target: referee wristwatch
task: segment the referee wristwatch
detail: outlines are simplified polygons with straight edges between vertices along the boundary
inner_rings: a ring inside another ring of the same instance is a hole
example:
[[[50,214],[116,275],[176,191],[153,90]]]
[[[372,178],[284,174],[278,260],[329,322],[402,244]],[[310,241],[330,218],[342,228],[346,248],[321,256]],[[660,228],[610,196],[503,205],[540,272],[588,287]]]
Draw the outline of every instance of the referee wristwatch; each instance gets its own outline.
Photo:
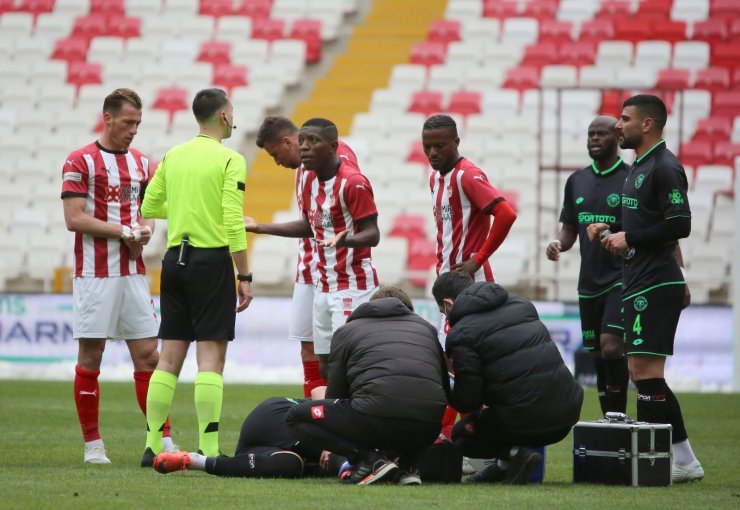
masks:
[[[237,280],[241,282],[252,282],[252,274],[251,272],[246,275],[238,274],[236,276]]]

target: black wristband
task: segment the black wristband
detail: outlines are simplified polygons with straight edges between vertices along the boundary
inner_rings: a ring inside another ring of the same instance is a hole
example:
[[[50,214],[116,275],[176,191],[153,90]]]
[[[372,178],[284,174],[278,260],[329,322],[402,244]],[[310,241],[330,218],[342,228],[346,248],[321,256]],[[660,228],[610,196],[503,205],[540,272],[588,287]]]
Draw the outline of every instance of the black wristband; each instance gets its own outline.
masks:
[[[251,271],[250,273],[246,275],[238,274],[236,276],[237,280],[242,282],[244,281],[252,283],[252,275]]]

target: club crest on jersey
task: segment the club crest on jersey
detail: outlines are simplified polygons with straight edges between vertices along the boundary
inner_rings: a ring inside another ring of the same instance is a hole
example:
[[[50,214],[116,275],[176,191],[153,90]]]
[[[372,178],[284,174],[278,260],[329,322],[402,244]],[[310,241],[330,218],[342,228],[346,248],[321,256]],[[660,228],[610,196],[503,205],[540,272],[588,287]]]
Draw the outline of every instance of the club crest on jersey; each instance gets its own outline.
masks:
[[[644,174],[641,174],[637,176],[635,180],[635,188],[637,188],[639,189],[643,183],[644,179]]]
[[[108,185],[106,190],[105,199],[108,202],[121,202],[121,190],[119,185],[113,186]]]
[[[616,207],[620,205],[620,196],[615,193],[611,193],[607,198],[607,203],[609,207]]]
[[[311,415],[314,420],[320,419],[324,419],[325,417],[324,412],[324,408],[323,404],[318,406],[312,406],[311,409]]]
[[[648,306],[648,301],[646,297],[643,296],[639,296],[635,299],[634,304],[634,308],[636,311],[641,312],[645,310]]]
[[[353,303],[353,299],[349,297],[346,297],[342,299],[342,305],[344,310],[351,310],[352,308]]]
[[[453,195],[453,189],[452,187],[448,187],[447,192],[448,192],[448,196],[450,199]]]

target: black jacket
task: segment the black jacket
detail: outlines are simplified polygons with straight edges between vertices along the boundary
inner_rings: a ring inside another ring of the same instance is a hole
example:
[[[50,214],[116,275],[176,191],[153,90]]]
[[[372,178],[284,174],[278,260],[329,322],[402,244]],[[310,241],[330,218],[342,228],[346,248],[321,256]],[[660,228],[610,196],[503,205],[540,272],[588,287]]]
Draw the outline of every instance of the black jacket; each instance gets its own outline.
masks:
[[[457,297],[449,314],[451,330],[446,339],[446,349],[448,356],[452,357],[455,376],[452,405],[462,412],[473,412],[483,404],[491,408],[494,418],[503,429],[514,431],[543,432],[570,427],[578,421],[583,398],[583,390],[565,365],[557,346],[553,343],[545,326],[540,320],[532,302],[517,296],[509,296],[506,290],[496,284],[481,282],[472,285]]]
[[[377,417],[407,419],[440,424],[445,410],[449,381],[444,355],[435,328],[425,320],[412,312],[397,299],[390,297],[374,300],[360,305],[350,316],[347,323],[334,333],[330,349],[328,384],[325,398],[349,398],[353,409],[357,412]]]

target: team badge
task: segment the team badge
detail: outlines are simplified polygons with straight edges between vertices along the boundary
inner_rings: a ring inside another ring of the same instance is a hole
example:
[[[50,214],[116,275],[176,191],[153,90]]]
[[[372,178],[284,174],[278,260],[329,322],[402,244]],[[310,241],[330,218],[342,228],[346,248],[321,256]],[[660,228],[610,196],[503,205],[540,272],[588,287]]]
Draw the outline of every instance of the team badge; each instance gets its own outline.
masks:
[[[634,308],[636,311],[641,312],[645,310],[648,306],[648,301],[646,297],[643,296],[639,296],[635,299],[634,304]]]
[[[620,204],[621,200],[619,195],[615,193],[611,194],[607,197],[607,203],[609,207],[616,207]]]
[[[320,419],[324,419],[325,417],[324,412],[324,408],[323,404],[318,406],[312,406],[311,409],[311,415],[314,420]]]
[[[447,188],[448,196],[450,199],[453,195],[453,189],[451,186]]]
[[[644,174],[641,174],[637,176],[635,180],[635,188],[640,188],[644,180]]]
[[[342,303],[344,311],[345,310],[351,310],[352,308],[353,299],[348,297],[344,297],[346,298],[342,298]]]

